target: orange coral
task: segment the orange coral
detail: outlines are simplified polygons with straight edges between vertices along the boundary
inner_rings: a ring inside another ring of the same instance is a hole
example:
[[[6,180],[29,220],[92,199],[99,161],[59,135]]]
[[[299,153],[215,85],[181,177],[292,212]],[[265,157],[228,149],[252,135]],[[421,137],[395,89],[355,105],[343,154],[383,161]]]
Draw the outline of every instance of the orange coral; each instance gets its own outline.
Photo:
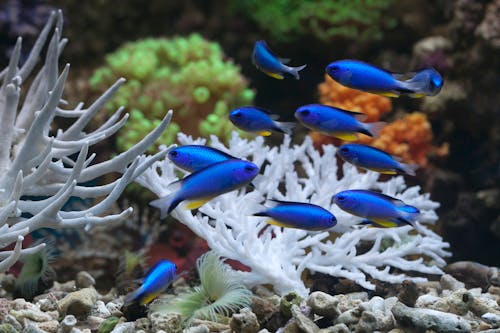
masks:
[[[343,86],[335,81],[327,75],[325,75],[325,81],[317,86],[320,96],[320,103],[352,111],[361,112],[366,114],[368,118],[364,121],[371,122],[378,121],[383,113],[389,112],[392,108],[392,104],[389,98],[373,94],[360,91]]]
[[[366,136],[359,136],[358,142],[371,145],[387,152],[393,155],[402,157],[404,162],[412,163],[416,163],[424,168],[427,164],[427,155],[431,152],[441,156],[448,154],[448,146],[436,147],[432,145],[433,134],[431,126],[425,114],[419,112],[415,112],[407,115],[402,119],[397,120],[383,128],[378,138],[374,138]]]

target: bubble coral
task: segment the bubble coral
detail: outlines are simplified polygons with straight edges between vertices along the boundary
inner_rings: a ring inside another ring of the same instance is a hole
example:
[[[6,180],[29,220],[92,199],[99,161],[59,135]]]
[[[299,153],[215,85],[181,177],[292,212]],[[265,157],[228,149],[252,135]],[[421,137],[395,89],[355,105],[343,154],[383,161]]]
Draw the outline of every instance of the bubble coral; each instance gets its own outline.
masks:
[[[125,77],[128,81],[107,106],[110,111],[122,104],[131,111],[131,118],[137,125],[124,131],[125,135],[118,137],[117,142],[119,150],[125,150],[146,133],[161,116],[166,108],[174,108],[178,110],[175,121],[182,125],[183,130],[195,135],[205,135],[214,134],[222,137],[229,134],[232,126],[225,116],[230,109],[245,104],[251,104],[255,94],[248,86],[247,80],[241,75],[239,67],[226,57],[217,43],[207,41],[198,34],[192,34],[186,37],[162,38],[150,38],[128,43],[106,57],[106,65],[95,71],[89,84],[95,89],[101,89],[119,77]],[[160,138],[159,144],[169,144],[180,127],[172,122],[169,132]]]

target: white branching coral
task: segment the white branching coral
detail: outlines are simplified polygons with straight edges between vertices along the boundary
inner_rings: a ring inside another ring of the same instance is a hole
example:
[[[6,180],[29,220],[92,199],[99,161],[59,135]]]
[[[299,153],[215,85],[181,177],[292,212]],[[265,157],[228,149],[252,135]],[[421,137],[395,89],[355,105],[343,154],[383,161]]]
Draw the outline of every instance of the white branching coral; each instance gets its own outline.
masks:
[[[88,108],[81,103],[73,110],[63,109],[64,101],[62,97],[64,84],[68,74],[68,64],[59,75],[58,60],[67,40],[61,37],[63,23],[61,12],[53,12],[24,64],[19,66],[22,39],[18,39],[9,64],[0,74],[0,249],[15,243],[13,251],[0,250],[0,272],[6,270],[24,255],[39,251],[45,244],[23,249],[22,245],[23,237],[40,227],[59,228],[95,225],[124,219],[132,213],[131,207],[116,215],[102,216],[118,198],[126,186],[153,163],[165,156],[166,151],[139,160],[139,156],[159,137],[168,124],[171,117],[170,111],[158,127],[131,149],[106,161],[92,164],[95,154],[88,155],[89,147],[109,137],[124,125],[129,115],[123,115],[121,108],[99,128],[87,134],[84,130],[88,123],[125,80],[120,79]],[[60,211],[71,195],[83,198],[104,197],[100,202],[89,208],[79,211]],[[20,88],[37,65],[41,52],[50,36],[44,61],[23,98]],[[124,173],[117,181],[101,186],[84,186],[83,183],[113,172]],[[61,129],[51,135],[51,126],[55,117],[60,117],[75,120],[65,130]],[[29,196],[44,196],[43,200],[28,200]],[[75,161],[73,154],[78,156]]]
[[[248,286],[260,284],[272,284],[276,292],[282,294],[292,291],[305,295],[308,291],[300,277],[304,270],[348,278],[369,289],[374,289],[375,285],[367,280],[367,275],[382,281],[401,282],[405,279],[422,282],[425,278],[393,273],[393,269],[432,274],[443,274],[439,266],[446,264],[442,258],[450,254],[444,249],[449,246],[442,238],[419,223],[419,234],[409,226],[387,229],[357,227],[360,219],[341,210],[331,202],[332,195],[347,189],[373,189],[398,198],[421,209],[420,223],[432,224],[438,219],[434,210],[440,205],[430,200],[428,194],[420,194],[419,186],[407,188],[402,177],[394,177],[387,181],[379,181],[379,174],[372,172],[361,173],[351,164],[343,164],[342,170],[338,170],[335,146],[325,146],[323,155],[313,148],[312,142],[308,137],[301,145],[291,146],[289,137],[285,137],[281,146],[272,148],[264,144],[262,136],[252,140],[243,139],[234,133],[227,149],[216,137],[211,137],[211,146],[227,152],[234,156],[250,160],[261,168],[261,172],[254,181],[255,189],[234,191],[215,198],[200,208],[196,213],[177,207],[171,215],[186,225],[199,236],[207,240],[209,246],[221,256],[239,261],[250,268],[250,272],[237,271],[238,278]],[[302,230],[269,226],[263,218],[251,216],[262,209],[266,199],[274,199],[307,202],[319,205],[333,212],[339,223],[329,231],[312,233]],[[136,180],[160,197],[169,194],[168,184],[177,179],[178,170],[174,170],[173,164],[166,159],[156,163]],[[194,140],[184,135],[179,135],[179,143],[184,144],[206,144],[202,139]],[[372,242],[370,250],[364,253],[357,253],[356,246],[362,241]],[[331,236],[339,234],[333,242]],[[342,171],[342,177],[338,177],[338,171]],[[391,247],[385,244],[392,242]]]

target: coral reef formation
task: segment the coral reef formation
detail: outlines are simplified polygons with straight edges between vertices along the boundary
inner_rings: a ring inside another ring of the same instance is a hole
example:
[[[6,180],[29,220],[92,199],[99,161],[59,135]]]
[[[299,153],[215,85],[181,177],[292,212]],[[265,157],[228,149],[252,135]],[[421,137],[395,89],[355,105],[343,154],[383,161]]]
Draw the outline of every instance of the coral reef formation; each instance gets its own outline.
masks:
[[[318,85],[319,99],[320,103],[343,109],[357,112],[361,112],[367,115],[365,121],[370,122],[378,121],[383,114],[392,110],[392,104],[390,98],[353,89],[342,85],[333,80],[329,75],[325,74],[325,81]]]
[[[339,167],[334,163],[336,150],[332,145],[325,146],[322,156],[314,147],[309,137],[300,145],[292,147],[288,136],[281,146],[272,148],[265,145],[262,136],[250,141],[241,138],[234,132],[227,149],[215,136],[211,136],[211,145],[234,156],[249,159],[261,168],[261,173],[253,182],[255,189],[249,192],[244,190],[234,191],[218,197],[205,204],[196,212],[179,209],[173,211],[172,216],[195,232],[199,236],[207,240],[209,247],[225,258],[237,260],[248,267],[250,271],[237,271],[238,278],[248,286],[263,284],[272,284],[277,292],[282,295],[290,291],[305,295],[308,291],[301,279],[304,270],[348,278],[368,289],[374,289],[375,285],[369,281],[367,276],[394,283],[408,279],[421,282],[426,278],[394,273],[390,267],[424,273],[441,274],[439,266],[444,265],[443,257],[450,255],[445,249],[448,245],[438,235],[419,224],[419,234],[409,234],[413,229],[409,226],[384,230],[375,228],[360,228],[356,226],[361,220],[342,211],[331,202],[332,195],[342,190],[355,188],[380,190],[384,193],[398,198],[421,210],[420,223],[434,223],[437,218],[434,210],[440,205],[430,200],[428,194],[419,194],[419,186],[407,188],[402,177],[396,177],[384,182],[378,180],[379,174],[373,172],[359,173],[353,165],[344,164],[342,168],[343,177],[337,177]],[[265,223],[263,219],[251,215],[263,209],[262,203],[267,199],[309,202],[321,206],[331,211],[338,218],[338,224],[330,231],[341,235],[333,242],[329,240],[330,232],[310,233],[304,230],[275,227]],[[136,180],[161,198],[170,192],[167,185],[178,178],[176,171],[168,159],[156,163]],[[205,144],[205,139],[194,140],[184,135],[179,135],[178,139],[181,144]],[[356,246],[363,240],[373,243],[367,252],[357,253]],[[432,263],[426,263],[422,258],[408,259],[412,254],[432,258]],[[381,244],[393,244],[387,247]]]
[[[361,0],[356,1],[340,0],[331,1],[325,0],[319,1],[309,0],[305,1],[297,0],[271,1],[253,0],[243,0],[233,4],[234,9],[250,16],[255,22],[275,40],[281,40],[294,39],[300,36],[309,35],[323,41],[329,41],[335,38],[345,38],[365,41],[381,39],[384,28],[392,27],[397,23],[396,19],[384,16],[385,11],[393,4],[394,0],[372,1]]]
[[[161,138],[160,143],[169,144],[181,124],[184,131],[196,135],[216,134],[221,137],[227,137],[233,127],[227,119],[226,114],[231,108],[252,102],[254,94],[247,86],[247,82],[241,74],[238,66],[226,59],[219,45],[204,39],[199,34],[193,34],[187,37],[178,37],[167,39],[146,39],[128,43],[106,57],[106,66],[99,68],[91,78],[91,85],[97,89],[101,89],[122,76],[129,80],[106,107],[113,111],[117,106],[124,105],[131,110],[131,120],[136,121],[137,126],[128,128],[117,140],[119,150],[126,150],[161,118],[163,110],[167,106],[178,110],[175,120],[170,131]]]
[[[116,133],[126,122],[128,115],[122,115],[121,107],[99,128],[91,132],[83,131],[88,123],[124,81],[120,78],[99,98],[86,109],[82,102],[74,109],[66,109],[62,95],[69,68],[67,64],[59,75],[58,60],[67,40],[61,37],[62,27],[62,14],[53,12],[23,65],[19,66],[22,38],[18,39],[8,67],[0,72],[0,171],[0,249],[15,243],[13,250],[0,250],[0,271],[5,271],[22,257],[40,250],[44,247],[44,243],[28,248],[23,248],[22,243],[25,236],[40,228],[50,228],[89,227],[93,225],[122,220],[132,213],[131,207],[119,213],[101,217],[119,197],[124,188],[155,161],[165,156],[166,150],[140,160],[136,157],[143,153],[159,137],[170,121],[172,111],[168,112],[156,128],[131,149],[109,160],[92,164],[96,154],[88,155],[89,147]],[[99,203],[81,210],[61,210],[71,196],[86,198],[103,198]],[[36,67],[39,57],[52,31],[44,62],[32,82],[25,95],[21,98],[22,86]],[[121,177],[109,184],[88,186],[84,183],[113,172],[123,173]],[[72,120],[67,128],[51,133],[51,127],[56,117]],[[28,196],[42,196],[41,200],[33,200]]]
[[[446,144],[439,148],[432,145],[433,135],[431,126],[425,114],[418,112],[405,115],[402,119],[396,120],[386,126],[381,130],[380,137],[376,138],[365,136],[360,136],[358,142],[367,144],[383,150],[393,155],[400,157],[407,163],[415,163],[423,167],[427,166],[428,162],[427,158],[429,154],[434,154],[442,156],[446,156],[448,152],[448,148]]]

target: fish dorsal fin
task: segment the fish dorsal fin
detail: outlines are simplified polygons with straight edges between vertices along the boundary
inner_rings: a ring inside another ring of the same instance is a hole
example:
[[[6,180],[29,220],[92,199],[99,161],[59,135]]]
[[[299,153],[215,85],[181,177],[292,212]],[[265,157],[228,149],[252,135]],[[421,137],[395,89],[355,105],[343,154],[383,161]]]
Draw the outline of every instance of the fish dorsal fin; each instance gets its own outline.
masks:
[[[166,261],[164,260],[160,260],[157,262],[149,268],[146,272],[145,277],[147,277],[156,269],[162,264]],[[137,279],[143,283],[145,279],[146,278],[141,278],[143,279]]]
[[[268,199],[268,202],[271,202],[272,207],[273,206],[282,205],[294,205],[298,204],[298,202],[284,201],[279,200],[275,199]]]
[[[290,62],[292,60],[288,58],[284,58],[278,57],[277,58],[282,64],[286,64]]]
[[[271,113],[270,111],[264,108],[260,107],[252,106],[252,108],[253,108],[264,113],[269,116],[272,120],[276,120],[280,118],[280,116],[276,114]]]
[[[185,178],[174,181],[167,185],[167,187],[166,187],[169,191],[174,192],[178,191],[181,187],[183,180],[190,176],[185,177]]]
[[[365,114],[361,112],[354,111],[348,110],[343,109],[327,105],[323,105],[325,106],[334,110],[334,111],[338,111],[344,113],[348,115],[356,118],[357,120],[362,121],[366,120],[367,117],[369,117]]]
[[[406,206],[406,205],[403,201],[398,199],[382,193],[376,192],[371,191],[371,193],[391,202],[392,203],[397,207],[399,207]]]
[[[380,153],[385,155],[386,156],[393,159],[394,160],[398,162],[401,162],[402,160],[402,158],[394,155],[392,155],[383,150],[376,147],[370,146],[369,147],[374,150],[375,150]]]

